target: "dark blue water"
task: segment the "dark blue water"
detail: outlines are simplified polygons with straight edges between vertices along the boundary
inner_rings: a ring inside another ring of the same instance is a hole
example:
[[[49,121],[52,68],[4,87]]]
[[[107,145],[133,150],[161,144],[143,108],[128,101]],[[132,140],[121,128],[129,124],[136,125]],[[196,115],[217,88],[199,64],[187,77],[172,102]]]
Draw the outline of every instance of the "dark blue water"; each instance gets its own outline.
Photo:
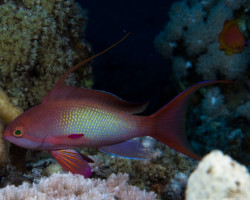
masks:
[[[168,80],[170,72],[170,66],[168,62],[156,54],[153,41],[157,34],[161,31],[168,20],[168,12],[172,1],[144,1],[140,0],[132,1],[111,0],[107,1],[99,0],[93,0],[89,1],[77,1],[85,8],[89,11],[89,19],[86,31],[86,39],[92,46],[95,53],[99,52],[120,39],[128,32],[132,34],[123,42],[109,52],[95,60],[93,64],[94,68],[94,72],[95,88],[111,92],[127,100],[134,101],[144,101],[150,99],[153,104],[158,104],[161,94],[166,92],[169,88]]]

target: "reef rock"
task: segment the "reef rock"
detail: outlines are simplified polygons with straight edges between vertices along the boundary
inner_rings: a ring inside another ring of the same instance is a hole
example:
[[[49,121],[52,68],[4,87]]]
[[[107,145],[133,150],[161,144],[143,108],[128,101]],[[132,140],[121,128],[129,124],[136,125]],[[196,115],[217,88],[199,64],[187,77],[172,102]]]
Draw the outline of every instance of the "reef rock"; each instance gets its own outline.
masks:
[[[17,0],[13,1],[0,1],[0,45],[0,77],[1,81],[0,85],[6,93],[11,99],[12,103],[24,109],[26,109],[41,102],[44,97],[52,87],[58,78],[69,68],[88,57],[90,53],[89,45],[83,39],[84,30],[87,19],[87,12],[80,7],[74,0],[41,0],[37,1],[33,0]],[[92,82],[85,77],[91,72],[88,68],[82,69],[81,75],[71,74],[68,82],[75,85],[82,80],[89,83],[79,83],[85,86]]]
[[[229,156],[225,155],[220,151],[216,150],[205,156],[203,160],[199,164],[197,168],[191,175],[188,181],[186,192],[186,200],[196,200],[200,199],[213,200],[220,200],[224,199],[231,200],[243,200],[250,199],[250,175],[248,172],[246,167],[241,165],[235,161],[230,158]]]

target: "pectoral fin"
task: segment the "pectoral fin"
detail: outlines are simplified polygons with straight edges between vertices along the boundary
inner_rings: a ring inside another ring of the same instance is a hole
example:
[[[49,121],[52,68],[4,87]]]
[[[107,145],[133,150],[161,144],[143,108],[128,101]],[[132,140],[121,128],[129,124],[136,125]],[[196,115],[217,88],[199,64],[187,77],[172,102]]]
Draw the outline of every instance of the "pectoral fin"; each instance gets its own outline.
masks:
[[[140,142],[133,140],[131,140],[121,143],[108,146],[104,146],[98,149],[104,152],[114,156],[118,156],[133,159],[146,159],[149,157],[148,154],[143,146]]]
[[[93,162],[91,159],[84,155],[84,156],[75,150],[69,149],[65,150],[60,150],[50,151],[53,156],[62,167],[67,171],[69,171],[74,174],[80,174],[84,176],[86,178],[90,177],[92,173],[91,167],[89,166],[87,162]]]

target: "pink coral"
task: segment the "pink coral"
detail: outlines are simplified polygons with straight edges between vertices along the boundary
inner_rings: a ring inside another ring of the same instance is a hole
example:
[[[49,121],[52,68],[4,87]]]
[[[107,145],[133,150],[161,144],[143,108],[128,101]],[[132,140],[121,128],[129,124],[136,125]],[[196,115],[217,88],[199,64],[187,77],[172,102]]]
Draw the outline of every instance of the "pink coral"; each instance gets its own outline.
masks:
[[[75,175],[68,173],[70,174],[54,174],[48,178],[43,179],[37,184],[32,185],[25,183],[17,187],[13,185],[7,186],[0,190],[0,199],[9,200],[22,200],[26,199],[53,200],[81,200],[85,199],[92,200],[113,200],[117,199],[124,200],[153,200],[157,197],[155,193],[142,191],[138,188],[127,183],[129,179],[128,174],[112,174],[107,180],[93,179],[86,179],[80,175]]]

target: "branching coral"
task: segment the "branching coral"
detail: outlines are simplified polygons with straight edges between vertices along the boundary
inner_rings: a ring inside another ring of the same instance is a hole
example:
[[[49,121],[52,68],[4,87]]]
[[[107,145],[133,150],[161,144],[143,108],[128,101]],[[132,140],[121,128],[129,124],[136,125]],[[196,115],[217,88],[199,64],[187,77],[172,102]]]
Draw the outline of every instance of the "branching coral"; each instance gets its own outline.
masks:
[[[4,1],[0,6],[0,26],[2,27],[0,31],[0,76],[2,81],[0,85],[11,99],[14,105],[18,105],[25,109],[35,104],[40,103],[42,99],[52,87],[55,82],[67,69],[86,57],[90,51],[88,46],[82,40],[83,33],[87,18],[86,11],[82,10],[73,0],[51,0],[53,1],[43,0],[37,1],[31,0]],[[80,77],[74,75],[70,75],[70,82],[76,85],[76,79],[83,80],[83,75],[91,73],[85,68]]]
[[[83,200],[81,199],[96,200],[116,200],[114,199],[125,200],[131,199],[136,200],[152,200],[156,199],[156,194],[152,192],[147,192],[139,190],[139,188],[132,186],[128,184],[128,175],[124,174],[117,174],[119,175],[112,174],[107,180],[93,179],[85,179],[82,175],[62,174],[54,174],[50,177],[42,180],[37,184],[30,185],[25,183],[18,187],[13,186],[13,185],[0,189],[0,199],[11,200],[34,199],[48,199],[52,200],[61,199]]]

